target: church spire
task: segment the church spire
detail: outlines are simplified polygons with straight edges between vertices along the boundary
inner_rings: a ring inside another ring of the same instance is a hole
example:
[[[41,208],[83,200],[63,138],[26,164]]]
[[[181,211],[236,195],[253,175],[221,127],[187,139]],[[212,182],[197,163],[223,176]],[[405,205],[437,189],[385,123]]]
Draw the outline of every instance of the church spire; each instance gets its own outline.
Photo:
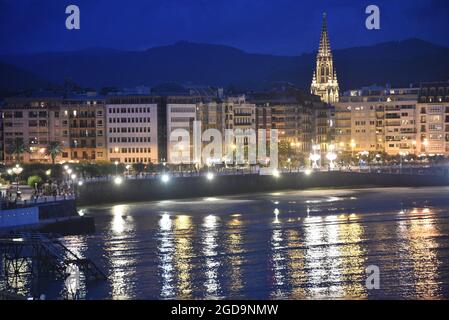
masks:
[[[327,14],[323,12],[323,18],[321,34],[319,50],[320,55],[331,55],[330,41],[329,40],[327,25]]]
[[[333,60],[328,33],[327,18],[327,14],[323,12],[323,20],[319,46],[316,63],[316,69],[314,72],[311,87],[311,93],[320,96],[322,101],[330,104],[331,103],[338,102],[339,98],[339,88],[336,73],[333,64]]]

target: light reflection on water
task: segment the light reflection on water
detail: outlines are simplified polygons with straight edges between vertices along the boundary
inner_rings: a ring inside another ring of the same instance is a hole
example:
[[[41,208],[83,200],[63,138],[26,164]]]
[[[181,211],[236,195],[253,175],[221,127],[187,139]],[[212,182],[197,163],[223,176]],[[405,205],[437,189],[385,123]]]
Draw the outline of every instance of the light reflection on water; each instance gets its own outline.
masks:
[[[220,295],[220,290],[221,288],[218,275],[218,271],[221,263],[218,257],[218,238],[218,218],[213,215],[209,215],[204,217],[202,238],[203,247],[202,252],[205,258],[205,266],[204,264],[206,278],[204,282],[204,286],[206,294],[206,298],[218,298]]]
[[[239,197],[227,197],[114,206],[109,208],[92,208],[85,210],[96,217],[97,234],[63,238],[64,243],[79,256],[92,258],[109,274],[106,284],[83,284],[81,298],[152,299],[253,298],[257,299],[406,298],[449,298],[449,276],[445,267],[449,262],[449,202],[446,189],[440,188],[430,192],[421,190],[375,191],[334,191],[278,193]],[[376,291],[368,290],[365,285],[365,269],[371,265],[378,265],[381,271],[381,289]],[[15,284],[22,292],[31,286],[29,278],[25,278]],[[47,296],[54,298],[63,292],[59,289]],[[43,291],[53,290],[51,285],[40,285]],[[405,199],[398,203],[397,198]]]
[[[184,215],[178,215],[174,222],[174,227],[177,232],[183,236],[177,236],[175,240],[175,266],[177,270],[178,282],[178,291],[177,296],[181,299],[189,299],[192,297],[191,264],[191,257],[193,256],[192,237],[190,230],[192,226],[191,217]]]
[[[409,220],[403,220],[399,222],[398,232],[401,237],[408,240],[403,242],[403,246],[401,249],[402,259],[410,261],[410,273],[408,277],[413,285],[413,289],[417,298],[441,298],[441,290],[438,270],[442,262],[438,258],[437,253],[438,245],[434,240],[441,235],[436,225],[434,212],[427,207],[421,210],[415,209],[411,213],[417,215]]]

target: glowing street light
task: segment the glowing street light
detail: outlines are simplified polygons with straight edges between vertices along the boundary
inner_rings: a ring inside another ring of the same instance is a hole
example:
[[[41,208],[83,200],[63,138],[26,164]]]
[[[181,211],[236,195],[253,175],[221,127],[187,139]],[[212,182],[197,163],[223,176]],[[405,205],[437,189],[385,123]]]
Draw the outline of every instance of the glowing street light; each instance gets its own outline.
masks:
[[[8,170],[9,175],[10,174],[14,173],[16,176],[16,191],[18,194],[19,190],[19,175],[22,173],[23,169],[18,163],[14,168]]]
[[[335,145],[329,145],[329,151],[326,156],[327,160],[330,162],[329,165],[330,169],[334,169],[335,168],[335,164],[334,163],[337,158],[337,155],[334,150],[335,150]]]
[[[429,140],[426,138],[425,138],[422,143],[422,144],[424,147],[424,153],[427,154],[429,144]]]
[[[313,163],[313,168],[319,168],[318,162],[321,158],[321,156],[319,154],[313,153],[311,154],[310,155],[310,159]]]
[[[81,186],[83,185],[83,181],[79,180],[81,181],[78,181],[78,185]]]
[[[305,175],[310,176],[312,174],[312,170],[308,169],[307,168],[304,172]]]
[[[117,185],[121,185],[123,183],[123,179],[121,177],[117,176],[116,178],[115,176],[114,183]]]
[[[208,172],[206,176],[206,178],[210,181],[212,181],[214,178],[214,174],[212,172]]]
[[[311,153],[309,159],[313,162],[312,167],[315,169],[319,168],[318,162],[321,158],[321,156],[317,151],[321,150],[319,145],[314,145],[313,148],[313,153]]]
[[[280,177],[280,173],[279,170],[275,169],[274,169],[272,173],[272,174],[275,178],[279,178]]]
[[[359,153],[361,156],[369,156],[369,152],[367,151],[363,151]]]
[[[18,175],[23,171],[23,169],[19,164],[15,164],[17,165],[12,169],[15,174]]]
[[[357,146],[355,141],[356,140],[352,139],[350,144],[351,150],[351,157],[353,160],[354,156],[354,150],[356,147]]]
[[[117,161],[116,161],[114,162],[115,166],[116,171],[115,169],[116,172],[116,176],[118,173],[118,166],[119,162]]]
[[[405,152],[400,151],[402,152],[399,152],[400,160],[400,171],[402,174],[402,170],[404,158],[405,157],[409,154]]]
[[[170,179],[170,178],[167,174],[163,174],[161,178],[161,181],[164,183],[168,183]]]

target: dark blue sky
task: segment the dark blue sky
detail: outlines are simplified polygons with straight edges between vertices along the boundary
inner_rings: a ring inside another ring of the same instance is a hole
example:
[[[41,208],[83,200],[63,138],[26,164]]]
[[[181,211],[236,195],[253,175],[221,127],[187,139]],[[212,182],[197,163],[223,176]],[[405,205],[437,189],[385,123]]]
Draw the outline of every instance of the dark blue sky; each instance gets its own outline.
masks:
[[[331,42],[333,48],[343,48],[414,37],[449,46],[449,1],[445,0],[315,0],[311,1],[291,0],[86,0],[0,0],[0,53],[20,53],[82,49],[89,47],[103,47],[132,50],[173,43],[180,40],[231,45],[250,52],[295,55],[314,50],[318,44],[322,11],[328,11]],[[70,4],[79,5],[81,12],[81,31],[69,31],[65,29],[65,7]],[[368,31],[365,27],[365,7],[371,4],[377,4],[381,10],[381,31]]]

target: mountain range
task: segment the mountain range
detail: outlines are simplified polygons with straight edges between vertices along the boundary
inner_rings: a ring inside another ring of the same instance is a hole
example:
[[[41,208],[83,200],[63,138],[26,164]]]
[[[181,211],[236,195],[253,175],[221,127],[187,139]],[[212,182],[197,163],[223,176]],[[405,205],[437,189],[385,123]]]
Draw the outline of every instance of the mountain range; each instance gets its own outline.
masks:
[[[316,53],[309,53],[298,56],[282,56],[248,53],[230,46],[193,43],[183,41],[171,45],[156,47],[143,51],[124,51],[100,48],[94,48],[69,52],[57,52],[21,55],[0,55],[0,92],[11,92],[20,90],[40,88],[50,84],[61,85],[67,78],[79,85],[99,89],[103,87],[115,87],[153,86],[160,83],[171,82],[196,85],[229,86],[239,86],[247,90],[258,90],[272,82],[283,81],[290,82],[308,92],[315,63]],[[411,83],[449,80],[449,48],[437,45],[418,39],[411,39],[403,41],[383,43],[371,46],[334,50],[334,61],[341,89],[345,90],[373,84],[384,84],[389,83],[395,86],[407,86]]]

